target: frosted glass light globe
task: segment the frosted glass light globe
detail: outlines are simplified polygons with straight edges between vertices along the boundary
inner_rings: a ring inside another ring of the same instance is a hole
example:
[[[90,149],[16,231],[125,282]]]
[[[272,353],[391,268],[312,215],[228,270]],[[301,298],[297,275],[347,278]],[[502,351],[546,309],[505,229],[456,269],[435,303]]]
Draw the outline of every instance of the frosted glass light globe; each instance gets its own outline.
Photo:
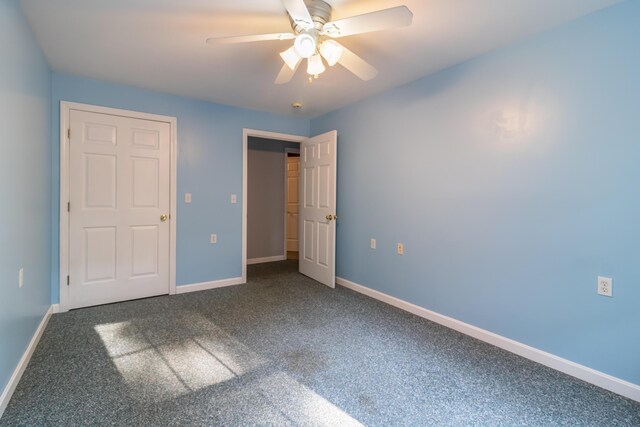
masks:
[[[317,76],[325,71],[325,67],[322,61],[321,54],[317,54],[312,56],[308,60],[308,64],[307,73],[311,75]]]
[[[311,35],[304,33],[300,33],[296,38],[294,44],[295,49],[299,56],[303,58],[309,58],[315,53],[316,49],[316,41]]]
[[[342,46],[336,42],[332,40],[325,40],[320,46],[320,52],[330,66],[335,65],[340,59],[342,55],[344,50]]]

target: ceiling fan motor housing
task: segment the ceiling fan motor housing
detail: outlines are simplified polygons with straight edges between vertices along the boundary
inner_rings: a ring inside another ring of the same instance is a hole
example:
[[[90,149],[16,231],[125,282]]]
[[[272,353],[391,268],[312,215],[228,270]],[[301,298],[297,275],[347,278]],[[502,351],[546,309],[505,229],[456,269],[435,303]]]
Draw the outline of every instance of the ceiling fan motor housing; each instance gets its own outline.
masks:
[[[314,25],[313,29],[317,32],[321,31],[325,24],[331,20],[332,8],[329,4],[322,0],[304,0],[305,5],[306,5]],[[297,35],[308,30],[298,22],[295,21],[289,16],[292,28]]]

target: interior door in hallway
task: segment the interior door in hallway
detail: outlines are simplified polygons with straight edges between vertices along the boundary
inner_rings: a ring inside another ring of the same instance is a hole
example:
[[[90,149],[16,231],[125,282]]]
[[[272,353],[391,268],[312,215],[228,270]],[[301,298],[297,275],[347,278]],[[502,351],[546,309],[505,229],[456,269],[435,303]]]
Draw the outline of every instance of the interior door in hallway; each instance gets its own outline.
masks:
[[[300,156],[288,153],[287,158],[287,237],[287,251],[294,252],[299,252],[298,232],[299,226],[299,190],[300,160]]]
[[[76,110],[70,110],[69,166],[69,195],[70,199],[69,230],[69,309],[165,294],[169,292],[170,229],[169,225],[170,199],[170,123]]]
[[[301,143],[300,171],[301,175],[300,186],[300,246],[299,269],[300,273],[304,274],[330,287],[335,288],[335,258],[336,214],[336,191],[337,131],[332,131],[306,140]]]

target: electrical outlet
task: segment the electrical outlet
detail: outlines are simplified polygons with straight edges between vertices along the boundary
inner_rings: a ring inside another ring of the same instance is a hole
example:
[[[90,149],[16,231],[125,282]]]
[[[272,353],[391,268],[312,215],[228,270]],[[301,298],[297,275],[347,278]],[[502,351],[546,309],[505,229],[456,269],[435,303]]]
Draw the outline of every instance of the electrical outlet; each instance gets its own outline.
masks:
[[[190,193],[185,193],[185,197],[184,198],[185,204],[190,204],[192,201],[192,194]]]
[[[403,243],[398,243],[397,246],[397,251],[398,255],[403,255],[404,253],[404,247]]]
[[[217,242],[217,234],[211,234],[210,239],[210,243],[212,244],[216,244]]]
[[[370,248],[375,250],[376,248],[376,243],[377,245],[376,239],[372,238],[371,240],[370,238]]]
[[[237,196],[236,194],[232,194],[231,197],[231,202],[232,204],[236,204],[237,202]]]
[[[20,268],[19,271],[19,288],[22,288],[24,284],[24,268]]]
[[[612,278],[602,277],[599,276],[597,279],[597,294],[605,296],[612,297]]]

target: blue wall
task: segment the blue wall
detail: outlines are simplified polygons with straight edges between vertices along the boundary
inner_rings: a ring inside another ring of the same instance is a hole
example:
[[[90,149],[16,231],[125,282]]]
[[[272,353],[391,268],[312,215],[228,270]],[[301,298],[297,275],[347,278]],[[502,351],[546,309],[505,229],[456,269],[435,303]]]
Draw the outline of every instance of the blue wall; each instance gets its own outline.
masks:
[[[640,385],[640,65],[640,2],[626,2],[553,30],[519,45],[508,47],[311,121],[311,134],[338,129],[338,222],[337,274],[342,277]],[[596,276],[614,277],[614,298],[596,296]],[[397,241],[405,243],[405,256],[394,254]],[[377,238],[378,251],[369,250],[369,238]]]
[[[309,119],[287,117],[227,106],[78,77],[73,75],[53,73],[53,123],[51,137],[53,146],[52,167],[53,194],[59,195],[59,104],[62,100],[178,117],[178,165],[177,188],[178,193],[177,220],[177,284],[182,285],[237,277],[241,277],[242,173],[242,142],[243,128],[247,128],[301,135],[309,135]],[[53,302],[58,302],[59,296],[59,234],[55,226],[52,242],[52,270],[51,277]],[[58,224],[59,201],[56,195],[53,200],[52,217],[53,224]],[[190,205],[183,204],[185,192],[192,192],[193,201]],[[218,244],[209,244],[209,235],[214,232],[218,234]],[[230,194],[238,194],[238,204],[230,204]]]
[[[240,276],[241,204],[229,204],[230,193],[241,195],[241,139],[243,127],[304,135],[339,130],[338,235],[337,275],[638,384],[640,383],[639,240],[640,128],[635,124],[640,109],[639,2],[625,2],[515,46],[508,47],[312,121],[290,118],[231,107],[62,74],[51,74],[15,0],[0,1],[0,138],[4,147],[0,162],[0,195],[12,209],[2,209],[0,260],[0,389],[4,387],[49,304],[58,301],[59,100],[65,100],[174,116],[178,117],[178,285]],[[614,277],[614,299],[595,295],[597,274]],[[25,287],[17,289],[18,268],[25,267]],[[395,255],[395,243],[405,242],[405,256]],[[210,232],[218,233],[219,243],[213,247],[207,242]],[[191,206],[181,203],[185,191],[194,194]],[[368,246],[370,237],[378,238],[378,250],[372,252]]]
[[[49,277],[50,273],[50,241],[51,237],[50,218],[50,99],[51,93],[50,70],[30,31],[17,0],[5,0],[0,2],[0,141],[2,148],[0,159],[0,197],[3,201],[0,216],[0,394],[5,387],[50,303]],[[24,288],[18,288],[18,271],[24,267]]]

